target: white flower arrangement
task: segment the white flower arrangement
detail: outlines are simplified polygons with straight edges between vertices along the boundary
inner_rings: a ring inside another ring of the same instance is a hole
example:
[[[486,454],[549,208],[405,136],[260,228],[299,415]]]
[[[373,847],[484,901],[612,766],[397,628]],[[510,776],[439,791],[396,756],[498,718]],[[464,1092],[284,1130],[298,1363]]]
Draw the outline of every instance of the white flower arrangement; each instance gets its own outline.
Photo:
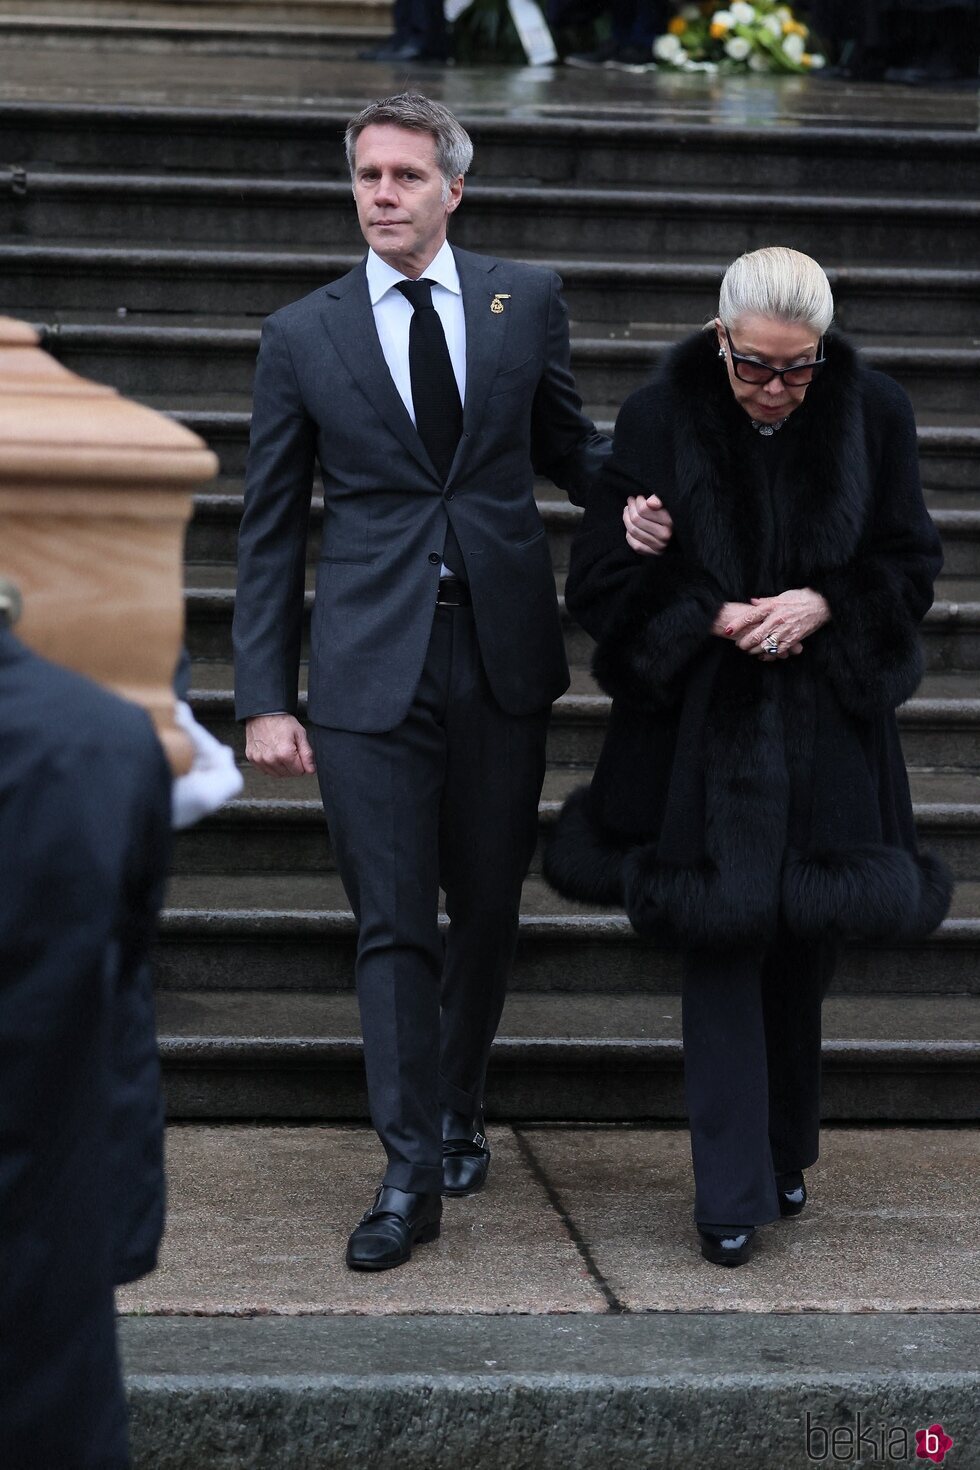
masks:
[[[745,37],[735,35],[726,41],[724,47],[726,55],[731,59],[738,62],[745,61],[749,58],[752,49],[751,44]]]
[[[675,34],[667,33],[656,38],[653,44],[653,54],[656,59],[676,65],[685,55],[684,49],[680,40]]]
[[[807,50],[809,27],[797,20],[790,5],[775,5],[772,0],[732,0],[712,6],[710,2],[701,5],[687,4],[678,7],[679,12],[670,22],[666,33],[654,40],[653,57],[663,67],[686,72],[719,70],[801,74],[824,67],[825,59],[818,53]]]
[[[804,40],[797,32],[783,36],[782,48],[786,55],[793,61],[799,63],[805,51]]]

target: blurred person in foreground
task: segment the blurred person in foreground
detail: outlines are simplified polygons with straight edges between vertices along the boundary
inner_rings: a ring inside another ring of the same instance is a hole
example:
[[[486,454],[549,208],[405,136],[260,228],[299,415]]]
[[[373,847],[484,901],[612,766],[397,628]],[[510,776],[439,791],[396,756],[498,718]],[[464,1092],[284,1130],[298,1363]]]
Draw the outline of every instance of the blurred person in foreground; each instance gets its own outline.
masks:
[[[6,1470],[123,1470],[129,1464],[125,1404],[116,1350],[113,1287],[153,1269],[163,1221],[162,1119],[151,1000],[139,981],[162,897],[169,847],[171,773],[145,711],[35,655],[5,626],[0,629],[0,1197],[0,1462]]]
[[[179,719],[195,746],[194,769],[175,783],[148,715],[141,709],[28,650],[9,627],[17,596],[7,583],[0,599],[0,1042],[0,1465],[5,1470],[126,1470],[129,1464],[126,1406],[116,1347],[113,1289],[154,1270],[164,1225],[163,1109],[149,958],[167,870],[171,822],[182,827],[219,804],[242,785],[229,754],[191,721],[185,706]]]
[[[574,544],[565,594],[570,611],[598,641],[593,672],[613,700],[610,725],[592,783],[569,798],[546,856],[546,877],[568,897],[624,907],[638,933],[682,948],[684,1069],[695,1179],[695,1218],[705,1259],[733,1267],[749,1258],[756,1227],[804,1209],[804,1170],[818,1158],[822,1006],[841,940],[912,940],[930,933],[947,913],[952,883],[942,863],[918,850],[895,710],[916,691],[923,669],[919,632],[942,561],[939,539],[922,502],[914,414],[902,388],[867,366],[831,327],[833,303],[827,276],[815,261],[795,251],[771,247],[742,256],[726,271],[715,321],[673,349],[656,379],[626,400],[617,422],[613,452]],[[653,482],[674,522],[674,535],[663,557],[641,562],[621,541],[622,509]]]

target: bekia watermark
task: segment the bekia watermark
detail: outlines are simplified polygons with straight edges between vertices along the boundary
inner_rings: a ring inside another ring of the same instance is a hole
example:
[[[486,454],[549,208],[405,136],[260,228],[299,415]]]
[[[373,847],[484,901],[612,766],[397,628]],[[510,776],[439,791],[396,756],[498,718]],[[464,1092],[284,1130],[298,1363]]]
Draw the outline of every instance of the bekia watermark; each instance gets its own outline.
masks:
[[[916,1457],[922,1459],[927,1459],[935,1463],[942,1463],[947,1453],[953,1446],[953,1439],[945,1433],[941,1424],[935,1423],[926,1429],[920,1429],[916,1431]]]
[[[859,1411],[852,1423],[839,1424],[831,1427],[820,1424],[807,1410],[805,1417],[806,1456],[809,1461],[838,1463],[857,1462],[865,1465],[877,1462],[894,1463],[916,1459],[941,1464],[953,1446],[953,1440],[938,1422],[910,1433],[904,1426],[894,1425],[879,1426],[865,1420]]]

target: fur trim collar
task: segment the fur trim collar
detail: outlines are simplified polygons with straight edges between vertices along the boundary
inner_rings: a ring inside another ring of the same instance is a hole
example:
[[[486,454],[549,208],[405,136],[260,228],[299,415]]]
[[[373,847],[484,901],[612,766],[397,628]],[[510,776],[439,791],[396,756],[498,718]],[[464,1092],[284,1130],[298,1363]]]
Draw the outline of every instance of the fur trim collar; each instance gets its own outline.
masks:
[[[703,331],[679,344],[665,362],[662,375],[671,397],[675,451],[675,483],[672,510],[679,539],[729,598],[749,597],[756,549],[756,504],[763,487],[758,484],[753,455],[745,452],[744,411],[734,398],[712,337]],[[786,476],[787,493],[793,495],[793,572],[802,586],[818,573],[842,567],[853,557],[866,523],[870,494],[861,387],[862,366],[847,341],[831,334],[825,344],[827,363],[782,432],[790,434]]]

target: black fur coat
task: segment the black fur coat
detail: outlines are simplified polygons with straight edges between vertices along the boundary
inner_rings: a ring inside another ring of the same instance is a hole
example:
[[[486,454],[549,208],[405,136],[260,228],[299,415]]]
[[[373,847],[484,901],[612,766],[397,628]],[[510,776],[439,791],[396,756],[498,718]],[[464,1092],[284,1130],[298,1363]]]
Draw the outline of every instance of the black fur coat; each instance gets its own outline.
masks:
[[[597,640],[593,673],[613,699],[610,726],[592,783],[568,799],[546,854],[545,876],[565,896],[624,906],[636,931],[665,941],[708,946],[759,942],[773,935],[779,921],[799,935],[874,938],[922,936],[940,924],[948,908],[952,881],[941,862],[918,851],[894,709],[914,693],[923,672],[918,625],[931,604],[942,551],[920,493],[915,423],[907,396],[890,378],[863,367],[845,339],[827,338],[827,366],[774,440],[759,439],[731,391],[714,335],[705,331],[674,348],[656,380],[627,399],[617,422],[614,451],[574,544],[566,591],[568,609]],[[822,592],[833,619],[805,642],[803,655],[765,665],[709,631],[720,604],[807,586]],[[628,494],[658,493],[674,517],[673,541],[661,557],[639,557],[625,543],[621,512]]]

